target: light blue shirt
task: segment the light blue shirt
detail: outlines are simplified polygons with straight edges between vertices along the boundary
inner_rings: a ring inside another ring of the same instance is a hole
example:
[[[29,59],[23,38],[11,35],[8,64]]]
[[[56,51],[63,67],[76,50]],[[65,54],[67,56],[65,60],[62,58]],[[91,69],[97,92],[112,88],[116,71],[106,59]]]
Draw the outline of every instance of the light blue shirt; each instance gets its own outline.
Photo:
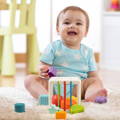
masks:
[[[88,76],[88,72],[92,71],[96,71],[96,65],[94,56],[93,51],[92,49],[83,44],[80,44],[80,49],[78,50],[69,48],[63,44],[62,40],[56,40],[48,45],[41,57],[40,60],[41,61],[45,63],[49,64],[53,66],[57,69],[57,76],[60,77],[78,77],[82,80],[86,79]],[[56,87],[55,91],[57,89]],[[69,89],[68,92],[69,94]]]

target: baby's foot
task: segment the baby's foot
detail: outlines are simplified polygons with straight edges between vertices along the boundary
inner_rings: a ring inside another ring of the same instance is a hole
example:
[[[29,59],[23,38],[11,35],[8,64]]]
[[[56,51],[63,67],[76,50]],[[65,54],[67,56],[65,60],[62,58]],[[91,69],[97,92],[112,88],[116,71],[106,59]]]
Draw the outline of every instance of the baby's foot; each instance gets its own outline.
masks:
[[[107,94],[107,90],[106,89],[102,89],[98,91],[97,92],[90,96],[85,99],[85,102],[94,102],[96,98],[96,97],[101,96],[105,96],[106,98]]]

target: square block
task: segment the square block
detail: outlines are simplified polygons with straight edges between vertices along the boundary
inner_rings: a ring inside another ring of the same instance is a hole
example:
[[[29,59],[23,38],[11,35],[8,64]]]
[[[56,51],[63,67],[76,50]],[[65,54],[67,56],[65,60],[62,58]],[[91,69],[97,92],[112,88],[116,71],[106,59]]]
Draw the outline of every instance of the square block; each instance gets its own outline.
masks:
[[[40,95],[39,98],[39,104],[42,105],[48,105],[48,95]]]
[[[60,112],[56,112],[56,119],[66,119],[67,115],[65,111],[58,111]]]

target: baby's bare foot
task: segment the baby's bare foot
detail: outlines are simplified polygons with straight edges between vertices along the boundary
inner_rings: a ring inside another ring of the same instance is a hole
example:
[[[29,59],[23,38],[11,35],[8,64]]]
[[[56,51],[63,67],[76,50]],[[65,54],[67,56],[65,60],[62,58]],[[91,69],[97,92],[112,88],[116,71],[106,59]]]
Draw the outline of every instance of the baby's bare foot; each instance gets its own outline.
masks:
[[[85,97],[85,102],[94,102],[96,98],[96,97],[101,96],[105,96],[106,98],[107,94],[107,90],[106,89],[102,89],[98,91],[92,95],[86,98]]]

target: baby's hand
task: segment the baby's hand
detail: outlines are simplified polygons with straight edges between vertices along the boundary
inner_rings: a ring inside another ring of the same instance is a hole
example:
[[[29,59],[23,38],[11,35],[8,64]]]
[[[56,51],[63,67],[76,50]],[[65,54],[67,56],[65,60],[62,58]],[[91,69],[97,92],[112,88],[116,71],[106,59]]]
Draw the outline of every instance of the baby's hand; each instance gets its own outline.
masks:
[[[40,72],[39,73],[41,78],[43,78],[48,79],[49,77],[48,73],[49,67],[48,65],[40,65]]]

